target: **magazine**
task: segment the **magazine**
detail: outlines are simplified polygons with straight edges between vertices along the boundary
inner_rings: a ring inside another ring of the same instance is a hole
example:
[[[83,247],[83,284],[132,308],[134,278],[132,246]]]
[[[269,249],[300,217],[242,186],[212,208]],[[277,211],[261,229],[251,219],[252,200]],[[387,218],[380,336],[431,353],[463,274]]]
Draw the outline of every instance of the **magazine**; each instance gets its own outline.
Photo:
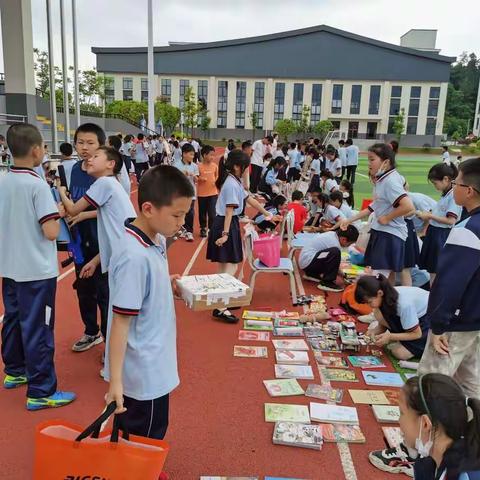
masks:
[[[300,447],[320,450],[323,444],[322,437],[322,428],[318,425],[314,425],[291,422],[277,422],[274,427],[273,442],[275,444]]]
[[[304,327],[303,330],[305,337],[309,338],[316,337],[324,337],[324,331],[322,327]]]
[[[303,395],[304,391],[296,379],[276,379],[274,380],[264,380],[263,382],[270,396],[274,397],[281,396]]]
[[[243,346],[234,346],[234,357],[240,357],[263,358],[268,358],[268,352],[267,347]]]
[[[369,368],[382,368],[386,366],[381,360],[381,359],[375,356],[371,355],[372,356],[348,356],[348,360],[349,360],[353,367],[358,367],[366,369]]]
[[[270,333],[265,331],[266,332],[260,331],[252,331],[240,330],[238,339],[240,340],[249,341],[260,341],[269,342],[270,340]]]
[[[277,336],[298,337],[302,337],[303,335],[303,328],[301,327],[275,327],[274,330],[274,335]]]
[[[348,365],[345,359],[339,356],[323,356],[321,352],[314,352],[315,359],[319,367],[342,368],[348,368]]]
[[[273,329],[273,324],[271,321],[270,323],[266,322],[261,322],[260,324],[256,323],[251,323],[257,321],[249,320],[244,320],[244,327],[243,325],[244,330],[263,331],[272,331]]]
[[[341,403],[343,396],[343,390],[339,389],[335,389],[327,385],[323,385],[309,384],[305,392],[305,396],[316,398],[329,402]]]
[[[310,423],[310,419],[308,407],[303,405],[277,404],[271,403],[265,403],[265,422],[278,422],[280,421],[291,422]]]
[[[367,385],[377,386],[396,387],[402,387],[404,383],[400,374],[396,373],[385,372],[367,371],[362,371],[362,373],[364,380]]]
[[[355,372],[352,370],[346,370],[336,369],[322,368],[320,373],[323,378],[327,381],[346,382],[357,382],[359,381],[356,376]]]
[[[312,349],[313,350],[328,353],[340,353],[341,350],[336,339],[323,338],[319,337],[314,337],[312,338],[308,338],[308,341]]]
[[[325,442],[350,443],[365,443],[366,439],[363,433],[358,425],[330,424],[321,424],[323,438]]]
[[[398,427],[382,427],[382,430],[385,438],[390,448],[397,448],[402,442],[403,444],[403,434],[400,428]]]
[[[275,374],[276,378],[285,378],[308,379],[314,379],[313,371],[311,366],[299,365],[283,365],[275,364]]]

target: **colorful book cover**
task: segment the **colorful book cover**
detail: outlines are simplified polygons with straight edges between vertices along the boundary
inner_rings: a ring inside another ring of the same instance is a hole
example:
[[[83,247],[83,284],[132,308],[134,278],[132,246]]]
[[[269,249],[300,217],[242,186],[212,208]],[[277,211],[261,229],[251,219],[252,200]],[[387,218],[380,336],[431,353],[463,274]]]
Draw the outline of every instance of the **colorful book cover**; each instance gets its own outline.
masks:
[[[243,346],[234,346],[234,351],[233,353],[234,357],[240,357],[261,358],[268,358],[268,352],[267,347]]]
[[[365,443],[366,439],[363,433],[358,425],[329,424],[321,424],[322,429],[323,439],[325,442],[346,443]]]
[[[242,316],[243,320],[272,320],[274,312],[270,311],[260,311],[244,310]]]
[[[333,388],[327,385],[323,385],[309,384],[305,392],[305,396],[316,398],[322,400],[329,402],[341,403],[343,396],[343,390]]]
[[[398,406],[384,405],[372,405],[374,415],[378,422],[383,423],[398,423],[400,416],[400,410]]]
[[[351,370],[331,369],[325,368],[321,368],[321,374],[326,381],[343,382],[358,382],[355,372]]]
[[[309,338],[316,337],[324,337],[324,331],[322,327],[304,327],[303,330],[305,337]]]
[[[296,379],[276,379],[274,380],[264,380],[263,382],[270,396],[275,397],[284,396],[303,395],[304,391]]]
[[[315,358],[318,365],[322,367],[339,368],[348,368],[348,365],[345,359],[339,356],[325,356],[320,352],[314,352]]]
[[[282,328],[283,327],[298,327],[299,325],[299,321],[294,319],[275,318],[274,321],[274,327]]]
[[[342,308],[338,307],[336,308],[331,308],[327,311],[333,316],[345,315],[348,313]]]
[[[383,391],[377,390],[357,390],[349,389],[349,393],[351,397],[353,402],[357,404],[382,405],[388,405],[389,402]]]
[[[274,346],[277,350],[281,349],[282,350],[301,350],[305,351],[309,350],[307,343],[302,339],[292,339],[290,340],[272,340]]]
[[[383,392],[389,401],[389,404],[394,405],[399,405],[399,398],[400,390],[384,390]]]
[[[274,335],[276,336],[297,337],[302,337],[303,335],[303,328],[301,327],[275,327],[274,330]]]
[[[275,425],[272,439],[274,444],[292,446],[320,450],[323,444],[322,437],[322,428],[318,425],[314,425],[291,422],[277,422]]]
[[[279,421],[291,422],[310,423],[310,419],[308,407],[303,405],[277,404],[271,403],[265,403],[265,421],[268,422],[281,422]]]
[[[238,339],[240,340],[249,341],[258,341],[269,342],[270,340],[270,333],[265,331],[266,332],[260,331],[252,331],[240,330]]]
[[[355,407],[351,407],[335,405],[322,404],[311,402],[310,405],[310,416],[311,420],[323,423],[338,423],[356,425],[359,423],[357,410]]]
[[[253,322],[257,322],[253,320],[244,320],[244,330],[261,331],[272,331],[273,329],[273,323],[263,322],[261,324],[255,323],[251,323]]]
[[[399,427],[382,427],[383,434],[390,448],[397,448],[403,441],[403,433]]]
[[[314,379],[313,371],[311,366],[297,365],[283,365],[275,364],[275,374],[276,378],[286,378],[309,379]]]
[[[365,368],[382,368],[386,365],[380,360],[382,359],[372,355],[367,356],[348,356],[348,360],[349,360],[353,367]]]
[[[396,373],[385,372],[367,371],[362,371],[362,373],[364,380],[367,385],[393,387],[398,387],[400,388],[405,384],[400,374]]]
[[[278,364],[303,365],[309,365],[309,359],[308,352],[304,351],[292,350],[275,350],[276,360]]]
[[[310,345],[313,350],[328,353],[340,353],[341,350],[336,339],[331,339],[314,337],[308,339]]]

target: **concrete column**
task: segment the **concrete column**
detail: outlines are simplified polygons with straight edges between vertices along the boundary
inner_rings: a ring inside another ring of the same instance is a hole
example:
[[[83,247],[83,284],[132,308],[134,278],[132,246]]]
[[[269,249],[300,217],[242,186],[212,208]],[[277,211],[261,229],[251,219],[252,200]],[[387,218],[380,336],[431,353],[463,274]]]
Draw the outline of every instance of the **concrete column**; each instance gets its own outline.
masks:
[[[379,112],[381,119],[377,128],[377,134],[386,134],[388,129],[389,113],[390,108],[391,86],[390,82],[386,80],[381,87],[380,103]]]
[[[272,131],[274,127],[273,115],[274,111],[274,94],[275,90],[273,78],[267,78],[265,85],[264,108],[264,130]]]
[[[443,82],[440,86],[440,94],[438,112],[436,127],[436,135],[442,136],[443,131],[444,119],[446,103],[448,87],[448,82]],[[480,102],[480,85],[479,87],[479,104]]]
[[[326,80],[323,84],[322,93],[321,116],[321,120],[326,120],[330,118],[331,114],[332,90],[332,80]]]
[[[36,106],[33,51],[32,28],[31,0],[0,0],[5,79],[6,113],[27,116],[29,122],[35,123],[37,111]]]
[[[227,82],[228,87],[227,91],[228,95],[227,100],[227,123],[226,128],[231,129],[235,129],[236,102],[236,80],[230,78]]]
[[[293,94],[294,86],[293,88],[294,81],[290,80],[285,80],[285,85],[284,114],[284,118],[287,119],[292,119],[293,103]]]
[[[216,76],[210,76],[208,83],[208,91],[207,106],[211,120],[210,124],[210,128],[217,128],[217,103],[218,89],[216,80]]]
[[[428,84],[426,85],[422,85],[418,116],[417,125],[417,135],[425,135],[426,124],[426,120],[428,108],[429,99],[430,85]]]
[[[252,128],[250,120],[250,116],[253,111],[254,107],[254,97],[255,81],[247,79],[246,82],[247,83],[246,88],[246,111],[245,128],[251,130]]]

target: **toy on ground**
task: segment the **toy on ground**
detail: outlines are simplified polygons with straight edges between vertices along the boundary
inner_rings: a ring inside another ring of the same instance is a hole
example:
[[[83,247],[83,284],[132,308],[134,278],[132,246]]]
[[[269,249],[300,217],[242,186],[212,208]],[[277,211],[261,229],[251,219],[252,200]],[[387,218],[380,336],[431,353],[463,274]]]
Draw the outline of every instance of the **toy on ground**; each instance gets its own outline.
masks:
[[[355,327],[355,323],[349,321],[345,322],[345,321],[341,323],[340,333],[341,347],[342,351],[351,350],[356,352],[360,351],[360,343],[358,335]]]

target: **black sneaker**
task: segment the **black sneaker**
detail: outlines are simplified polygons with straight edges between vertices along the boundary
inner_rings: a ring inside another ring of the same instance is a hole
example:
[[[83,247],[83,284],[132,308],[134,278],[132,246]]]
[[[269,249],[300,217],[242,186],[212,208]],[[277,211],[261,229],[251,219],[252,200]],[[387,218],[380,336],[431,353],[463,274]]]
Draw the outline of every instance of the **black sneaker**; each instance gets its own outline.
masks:
[[[217,318],[227,323],[229,323],[233,324],[238,322],[239,318],[234,315],[233,315],[227,310],[222,310],[216,309],[212,312],[213,317]]]
[[[94,346],[99,344],[103,342],[102,334],[98,333],[97,335],[88,335],[84,334],[72,347],[72,351],[77,352],[82,352],[88,350]]]
[[[318,289],[325,291],[333,292],[337,292],[338,293],[344,291],[343,287],[338,286],[335,282],[323,280],[321,280],[319,284],[317,286]]]
[[[390,448],[382,450],[370,452],[369,457],[371,464],[382,471],[395,474],[398,473],[403,473],[410,477],[414,478],[414,467],[413,467],[415,460],[410,457],[406,447],[403,443],[395,448]]]
[[[200,231],[200,237],[204,238],[207,237],[207,230],[204,228],[203,227]]]

